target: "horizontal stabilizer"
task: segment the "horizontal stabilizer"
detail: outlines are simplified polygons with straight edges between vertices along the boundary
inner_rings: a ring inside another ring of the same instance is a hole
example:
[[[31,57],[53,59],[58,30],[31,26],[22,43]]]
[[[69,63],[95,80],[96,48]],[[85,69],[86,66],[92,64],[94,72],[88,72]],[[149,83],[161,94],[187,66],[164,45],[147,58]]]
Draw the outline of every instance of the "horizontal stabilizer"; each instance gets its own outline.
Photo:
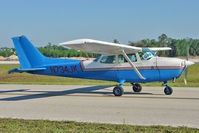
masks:
[[[23,69],[15,68],[13,69],[9,71],[8,70],[8,74],[10,74],[16,72],[20,73],[25,72],[29,72],[38,71],[42,71],[47,69],[45,68],[37,68]]]

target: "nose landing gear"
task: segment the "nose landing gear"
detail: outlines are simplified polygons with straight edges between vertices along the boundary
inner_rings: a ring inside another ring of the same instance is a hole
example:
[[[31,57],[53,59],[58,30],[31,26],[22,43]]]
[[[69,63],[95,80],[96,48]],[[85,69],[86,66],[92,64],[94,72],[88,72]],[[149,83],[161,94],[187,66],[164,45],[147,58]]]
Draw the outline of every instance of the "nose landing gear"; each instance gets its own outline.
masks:
[[[167,82],[164,82],[163,86],[164,84],[165,86],[165,87],[164,91],[165,95],[171,95],[173,93],[173,89],[169,86],[168,86]]]

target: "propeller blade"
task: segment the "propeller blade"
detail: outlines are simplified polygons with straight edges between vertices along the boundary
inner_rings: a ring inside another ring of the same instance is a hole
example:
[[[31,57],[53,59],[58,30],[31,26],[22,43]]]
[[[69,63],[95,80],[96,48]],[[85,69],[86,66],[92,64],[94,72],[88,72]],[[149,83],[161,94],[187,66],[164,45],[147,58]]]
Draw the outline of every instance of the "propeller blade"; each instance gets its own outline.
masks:
[[[192,62],[193,61],[185,61],[185,70],[184,68],[185,74],[184,81],[185,85],[187,85],[187,81],[188,71],[188,67],[196,63]]]
[[[193,65],[191,64],[195,64],[193,62],[189,61],[189,44],[187,47],[187,53],[186,57],[187,61],[185,61],[186,65],[185,71],[185,75],[184,82],[186,86],[187,84],[187,80],[188,70],[188,66]]]
[[[188,66],[186,66],[185,71],[185,75],[184,82],[186,86],[187,84],[187,78],[188,70]]]

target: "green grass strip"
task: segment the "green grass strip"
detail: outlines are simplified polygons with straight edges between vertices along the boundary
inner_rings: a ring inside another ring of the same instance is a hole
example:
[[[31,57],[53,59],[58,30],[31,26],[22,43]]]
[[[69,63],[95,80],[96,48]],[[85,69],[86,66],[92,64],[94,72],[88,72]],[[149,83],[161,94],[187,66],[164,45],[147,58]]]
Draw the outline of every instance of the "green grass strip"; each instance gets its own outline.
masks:
[[[183,127],[179,127],[161,126],[134,126],[123,124],[120,125],[116,124],[107,124],[87,123],[80,122],[66,121],[58,121],[38,120],[33,120],[13,119],[0,119],[0,132],[11,133],[67,133],[65,132],[74,133],[199,133],[199,129]]]

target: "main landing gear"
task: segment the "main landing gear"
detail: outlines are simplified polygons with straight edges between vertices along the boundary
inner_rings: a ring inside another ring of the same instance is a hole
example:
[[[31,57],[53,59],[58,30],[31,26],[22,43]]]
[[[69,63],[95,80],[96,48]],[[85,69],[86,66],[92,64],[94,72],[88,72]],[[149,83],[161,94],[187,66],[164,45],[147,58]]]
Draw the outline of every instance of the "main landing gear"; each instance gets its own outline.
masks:
[[[124,89],[122,87],[118,86],[116,86],[115,88],[114,86],[113,93],[115,96],[122,96],[124,93]]]
[[[114,95],[117,96],[122,96],[124,93],[124,89],[121,87],[124,85],[120,84],[119,86],[114,87],[113,92]],[[142,88],[142,86],[140,84],[136,83],[131,83],[133,87],[132,88],[134,92],[141,92]]]
[[[134,92],[141,92],[142,88],[142,86],[138,83],[131,83],[133,87],[132,88]]]
[[[164,82],[163,86],[164,84],[165,86],[165,87],[164,91],[165,95],[171,95],[173,93],[173,89],[169,86],[168,86],[167,82]]]
[[[119,86],[114,87],[113,92],[114,95],[117,96],[122,96],[124,93],[124,89],[122,88],[123,86],[123,82],[124,84],[125,80],[122,80],[118,83],[120,83]]]

